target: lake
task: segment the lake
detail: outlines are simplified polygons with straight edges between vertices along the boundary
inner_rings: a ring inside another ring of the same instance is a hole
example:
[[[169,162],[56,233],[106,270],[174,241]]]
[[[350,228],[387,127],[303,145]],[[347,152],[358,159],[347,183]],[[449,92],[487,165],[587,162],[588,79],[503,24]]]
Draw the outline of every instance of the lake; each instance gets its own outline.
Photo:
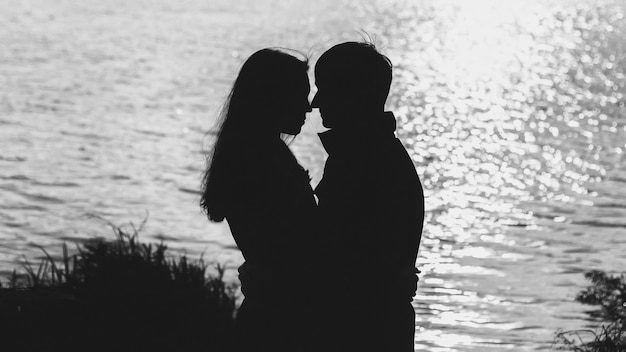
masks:
[[[141,237],[144,241],[165,241],[175,251],[237,267],[242,260],[226,224],[210,224],[200,209],[198,192],[212,130],[221,105],[242,62],[248,55],[263,47],[289,47],[311,55],[311,65],[324,50],[339,42],[370,36],[394,64],[394,76],[388,108],[396,113],[400,126],[397,133],[414,160],[425,189],[427,218],[417,266],[422,270],[419,292],[413,303],[417,313],[416,351],[549,351],[556,331],[587,327],[586,307],[574,302],[575,294],[587,285],[582,274],[592,268],[620,273],[626,266],[626,21],[626,4],[620,1],[562,0],[547,2],[529,0],[355,1],[235,0],[138,1],[0,0],[0,275],[6,276],[26,258],[41,258],[41,247],[58,256],[63,242],[79,243],[94,236],[114,237],[106,222],[139,224],[147,217]],[[315,111],[290,147],[318,183],[326,156],[315,134],[320,130],[320,118]]]

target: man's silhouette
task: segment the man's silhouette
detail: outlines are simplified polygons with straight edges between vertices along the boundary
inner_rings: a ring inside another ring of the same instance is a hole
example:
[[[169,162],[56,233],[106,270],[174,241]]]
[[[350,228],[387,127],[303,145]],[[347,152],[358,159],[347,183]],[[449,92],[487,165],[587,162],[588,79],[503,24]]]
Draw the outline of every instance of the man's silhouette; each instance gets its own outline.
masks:
[[[311,106],[319,109],[324,125],[331,130],[320,134],[321,141],[329,156],[326,163],[323,177],[315,191],[319,201],[321,232],[329,240],[323,259],[331,263],[329,293],[319,298],[328,310],[321,323],[325,342],[324,350],[343,351],[374,351],[381,352],[414,351],[415,314],[411,302],[415,292],[417,280],[415,266],[424,218],[424,199],[422,187],[412,161],[401,143],[394,135],[396,123],[393,113],[384,111],[392,76],[391,62],[370,43],[347,42],[332,47],[321,56],[315,67],[315,83],[318,89]]]

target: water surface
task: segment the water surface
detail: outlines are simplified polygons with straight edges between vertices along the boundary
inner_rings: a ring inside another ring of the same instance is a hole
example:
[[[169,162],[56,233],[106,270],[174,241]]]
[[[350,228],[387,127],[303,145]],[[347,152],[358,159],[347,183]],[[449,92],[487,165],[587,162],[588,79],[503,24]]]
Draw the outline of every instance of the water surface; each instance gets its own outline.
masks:
[[[92,236],[111,236],[102,218],[116,223],[139,222],[149,213],[143,240],[165,240],[174,249],[228,263],[233,268],[242,262],[225,224],[210,224],[199,210],[197,193],[214,122],[236,72],[247,55],[264,46],[287,46],[317,56],[333,43],[361,38],[356,30],[368,31],[394,63],[394,81],[388,107],[395,112],[401,126],[397,133],[409,151],[424,184],[427,200],[427,220],[418,263],[423,272],[415,307],[417,312],[416,350],[440,351],[548,351],[556,330],[586,327],[584,307],[573,302],[576,293],[586,285],[581,274],[590,269],[620,271],[626,266],[626,99],[625,5],[618,1],[555,1],[547,4],[537,1],[286,1],[81,1],[4,1],[0,2],[0,246],[0,270],[6,274],[25,257],[40,257],[39,245],[58,255],[61,241],[79,242]],[[314,112],[302,133],[291,145],[302,164],[310,170],[315,184],[320,179],[325,155],[315,135],[320,119]]]

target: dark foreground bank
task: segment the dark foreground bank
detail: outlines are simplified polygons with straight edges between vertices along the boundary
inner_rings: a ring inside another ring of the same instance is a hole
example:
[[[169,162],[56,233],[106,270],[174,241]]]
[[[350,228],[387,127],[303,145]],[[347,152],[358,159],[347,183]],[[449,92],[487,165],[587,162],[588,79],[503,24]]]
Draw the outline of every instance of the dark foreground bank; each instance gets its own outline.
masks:
[[[70,256],[65,245],[62,263],[56,262],[49,256],[36,266],[25,264],[25,275],[14,274],[11,280],[0,288],[0,350],[7,351],[228,351],[233,341],[234,316],[236,307],[234,289],[223,282],[223,268],[218,265],[215,276],[208,276],[206,264],[202,260],[192,261],[183,256],[173,259],[168,256],[165,244],[144,244],[137,242],[137,230],[127,231],[115,226],[116,239],[112,241],[96,240],[80,246],[78,254]]]
[[[215,275],[209,275],[207,266],[203,260],[191,261],[183,255],[174,259],[167,254],[167,247],[163,244],[142,244],[137,241],[137,230],[127,231],[119,227],[114,227],[116,238],[112,240],[94,240],[78,247],[78,255],[69,255],[65,245],[62,260],[56,261],[46,254],[46,258],[37,265],[25,264],[25,274],[14,274],[9,282],[0,287],[0,351],[122,351],[182,352],[191,351],[230,351],[234,340],[234,318],[236,310],[235,288],[223,282],[223,268],[217,265]],[[553,349],[580,352],[626,352],[626,275],[610,275],[600,271],[593,271],[585,274],[592,284],[577,296],[577,301],[596,307],[588,312],[599,328],[559,332]]]

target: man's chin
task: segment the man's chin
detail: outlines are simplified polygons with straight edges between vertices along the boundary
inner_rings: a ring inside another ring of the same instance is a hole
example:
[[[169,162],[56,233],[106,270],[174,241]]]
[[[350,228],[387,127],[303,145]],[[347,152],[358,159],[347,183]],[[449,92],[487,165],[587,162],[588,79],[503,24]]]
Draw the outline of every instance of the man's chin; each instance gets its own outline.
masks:
[[[340,115],[333,113],[329,114],[328,112],[321,114],[322,125],[326,128],[330,129],[338,127],[337,126],[337,121],[339,117],[340,119]]]
[[[322,118],[322,123],[323,127],[330,129],[332,129],[334,127],[334,123],[331,122],[327,120],[323,119]]]

